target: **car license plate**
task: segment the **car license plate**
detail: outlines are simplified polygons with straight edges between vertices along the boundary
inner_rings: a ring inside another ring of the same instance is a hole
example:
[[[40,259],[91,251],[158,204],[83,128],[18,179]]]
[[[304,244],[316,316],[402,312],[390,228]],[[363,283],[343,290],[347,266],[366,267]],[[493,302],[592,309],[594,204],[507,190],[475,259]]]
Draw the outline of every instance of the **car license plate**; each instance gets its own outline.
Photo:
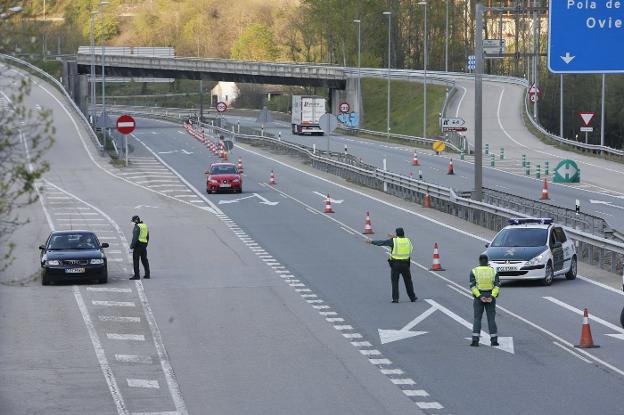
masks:
[[[220,187],[223,188],[230,188],[231,186],[231,184],[221,184]]]
[[[518,269],[517,267],[511,266],[505,266],[501,267],[499,267],[498,266],[497,271],[505,272],[512,271],[517,271]]]
[[[65,269],[65,273],[72,274],[76,274],[83,273],[85,272],[85,268],[68,268],[70,269]]]

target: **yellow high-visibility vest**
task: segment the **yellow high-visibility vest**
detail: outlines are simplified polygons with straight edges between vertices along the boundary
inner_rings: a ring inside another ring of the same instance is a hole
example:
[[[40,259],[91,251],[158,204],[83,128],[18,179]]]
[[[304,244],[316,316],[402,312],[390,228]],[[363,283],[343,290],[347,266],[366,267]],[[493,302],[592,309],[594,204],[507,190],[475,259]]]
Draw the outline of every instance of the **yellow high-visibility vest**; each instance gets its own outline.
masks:
[[[148,234],[148,226],[144,223],[138,223],[137,225],[139,228],[140,233],[139,234],[138,238],[138,242],[144,243],[148,243],[148,238],[147,240]]]
[[[391,254],[391,259],[400,260],[409,260],[413,247],[411,242],[409,238],[401,237],[393,238],[393,248]]]

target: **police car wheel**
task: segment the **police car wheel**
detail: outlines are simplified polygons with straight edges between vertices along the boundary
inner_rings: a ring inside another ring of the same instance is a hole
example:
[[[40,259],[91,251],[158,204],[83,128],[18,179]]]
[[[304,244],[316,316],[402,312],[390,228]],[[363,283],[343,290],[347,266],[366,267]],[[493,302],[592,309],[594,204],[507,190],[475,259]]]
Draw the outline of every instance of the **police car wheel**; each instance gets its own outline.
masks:
[[[552,266],[550,262],[546,265],[545,270],[545,276],[543,280],[542,281],[543,285],[548,286],[552,284],[554,277],[554,272]]]
[[[571,263],[569,271],[565,274],[566,279],[571,280],[575,279],[577,275],[577,260],[576,256],[572,256]]]

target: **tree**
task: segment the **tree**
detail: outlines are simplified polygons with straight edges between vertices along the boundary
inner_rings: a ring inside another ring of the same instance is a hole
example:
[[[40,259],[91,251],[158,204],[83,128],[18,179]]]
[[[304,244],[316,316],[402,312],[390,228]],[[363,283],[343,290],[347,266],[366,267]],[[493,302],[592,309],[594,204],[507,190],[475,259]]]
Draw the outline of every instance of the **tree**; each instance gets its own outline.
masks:
[[[14,244],[9,240],[12,234],[25,220],[19,216],[19,208],[31,204],[37,200],[36,182],[49,168],[48,163],[43,160],[43,156],[53,143],[55,130],[52,124],[51,112],[47,110],[35,112],[26,106],[24,99],[30,92],[30,83],[26,80],[22,80],[16,93],[7,100],[3,96],[6,105],[0,106],[0,247],[0,270],[4,269],[12,263]],[[8,71],[5,66],[0,72],[0,78],[17,81],[14,76],[8,75]]]
[[[279,49],[276,47],[273,33],[269,27],[260,23],[255,23],[246,28],[240,36],[234,43],[231,50],[231,58],[239,60],[268,61],[275,61],[279,56]]]

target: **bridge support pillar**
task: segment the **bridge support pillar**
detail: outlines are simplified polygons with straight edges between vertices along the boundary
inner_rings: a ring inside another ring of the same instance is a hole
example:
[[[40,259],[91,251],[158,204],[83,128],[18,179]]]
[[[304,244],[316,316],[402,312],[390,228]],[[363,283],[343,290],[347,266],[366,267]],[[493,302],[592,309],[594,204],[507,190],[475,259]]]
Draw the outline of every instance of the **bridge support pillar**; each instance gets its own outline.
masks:
[[[350,112],[358,113],[360,121],[362,119],[363,113],[362,97],[361,90],[358,91],[359,87],[359,83],[357,78],[348,78],[346,82],[346,89],[342,90],[338,89],[330,89],[330,108],[332,114],[339,114],[340,112],[339,107],[341,103],[345,102],[349,104],[350,108]]]
[[[63,60],[63,74],[62,81],[63,85],[73,101],[75,102],[83,113],[87,115],[88,97],[89,92],[88,83],[88,75],[79,75],[78,72],[77,62],[74,60]]]

